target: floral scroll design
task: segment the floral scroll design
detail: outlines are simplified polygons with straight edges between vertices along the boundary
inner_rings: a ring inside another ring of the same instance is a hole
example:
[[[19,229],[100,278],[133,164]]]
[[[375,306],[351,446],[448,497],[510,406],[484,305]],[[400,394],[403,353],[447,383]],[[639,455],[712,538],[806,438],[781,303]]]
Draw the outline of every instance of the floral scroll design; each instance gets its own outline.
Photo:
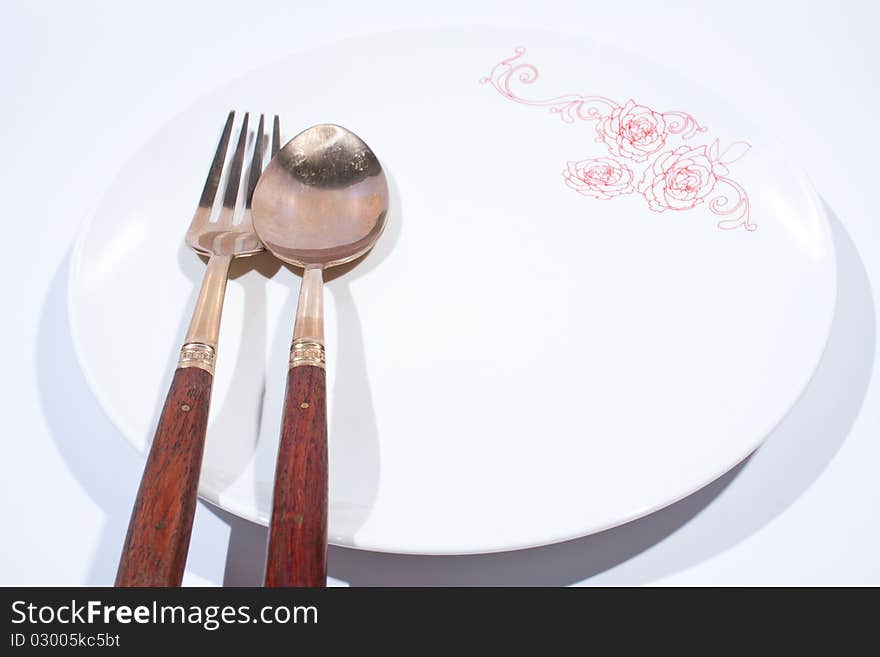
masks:
[[[753,231],[758,227],[750,221],[750,203],[745,188],[729,176],[729,165],[744,156],[751,146],[747,141],[737,141],[722,150],[718,138],[710,143],[697,143],[695,137],[705,135],[708,130],[691,115],[681,111],[659,112],[630,98],[622,105],[607,97],[570,94],[536,100],[519,95],[512,85],[529,85],[536,82],[539,73],[535,66],[520,60],[526,52],[521,46],[514,55],[496,64],[489,75],[479,81],[484,84],[489,84],[502,96],[520,104],[544,107],[568,124],[584,121],[595,123],[595,141],[604,145],[609,155],[568,162],[562,174],[565,184],[582,195],[602,200],[635,193],[644,196],[650,210],[659,213],[689,210],[703,204],[719,218],[718,227],[726,230],[738,228]]]

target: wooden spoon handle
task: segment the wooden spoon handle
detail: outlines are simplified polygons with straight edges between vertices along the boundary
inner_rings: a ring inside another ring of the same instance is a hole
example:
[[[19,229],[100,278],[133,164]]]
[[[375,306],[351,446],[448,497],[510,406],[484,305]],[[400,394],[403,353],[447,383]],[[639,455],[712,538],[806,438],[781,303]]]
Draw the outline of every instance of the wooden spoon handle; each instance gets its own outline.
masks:
[[[265,581],[266,586],[322,587],[326,585],[327,562],[328,468],[325,369],[312,365],[300,365],[289,369],[276,471]]]
[[[203,455],[213,377],[209,372],[198,367],[177,368],[167,396],[141,481],[125,541],[115,583],[117,587],[150,586],[172,587],[181,585],[188,550],[196,505],[200,469]]]

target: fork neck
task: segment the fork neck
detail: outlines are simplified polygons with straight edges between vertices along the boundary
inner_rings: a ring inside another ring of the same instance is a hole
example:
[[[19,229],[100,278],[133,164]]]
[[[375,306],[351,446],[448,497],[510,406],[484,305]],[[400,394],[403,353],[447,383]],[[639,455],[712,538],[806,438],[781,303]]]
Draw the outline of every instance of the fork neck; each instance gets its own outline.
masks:
[[[185,338],[185,344],[197,343],[207,345],[216,351],[218,340],[223,303],[230,264],[233,256],[223,255],[212,255],[208,262],[190,325]]]

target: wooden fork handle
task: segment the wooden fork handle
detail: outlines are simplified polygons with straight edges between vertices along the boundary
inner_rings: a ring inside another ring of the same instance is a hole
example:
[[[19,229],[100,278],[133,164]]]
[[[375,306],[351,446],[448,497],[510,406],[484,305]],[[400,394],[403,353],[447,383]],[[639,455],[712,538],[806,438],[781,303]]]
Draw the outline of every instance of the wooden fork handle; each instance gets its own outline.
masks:
[[[181,586],[196,506],[199,476],[205,441],[213,375],[200,367],[177,368],[167,396],[141,481],[126,537],[115,584],[119,587],[148,586],[174,587]]]
[[[315,365],[302,365],[289,368],[275,481],[265,581],[266,586],[322,587],[326,585],[327,565],[328,465],[325,370]]]

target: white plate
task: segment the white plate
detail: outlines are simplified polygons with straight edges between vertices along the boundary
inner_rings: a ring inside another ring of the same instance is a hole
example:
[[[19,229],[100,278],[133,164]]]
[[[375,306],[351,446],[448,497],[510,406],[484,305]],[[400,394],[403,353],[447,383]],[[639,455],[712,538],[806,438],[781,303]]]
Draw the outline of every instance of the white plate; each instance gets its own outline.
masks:
[[[326,291],[331,477],[330,535],[335,544],[407,553],[472,553],[535,546],[599,531],[660,509],[708,483],[753,451],[795,401],[819,361],[830,326],[835,298],[835,267],[829,229],[814,188],[778,145],[723,101],[648,61],[571,36],[535,31],[464,28],[384,34],[305,52],[234,81],[176,116],[124,166],[77,243],[70,281],[70,315],[77,354],[95,395],[129,441],[143,451],[151,438],[204,267],[182,243],[223,119],[230,108],[280,113],[286,138],[314,123],[333,122],[352,128],[376,150],[390,177],[393,197],[388,229],[366,261],[329,283]],[[298,277],[266,256],[255,270],[243,260],[228,288],[201,489],[201,496],[240,516],[266,524]]]

